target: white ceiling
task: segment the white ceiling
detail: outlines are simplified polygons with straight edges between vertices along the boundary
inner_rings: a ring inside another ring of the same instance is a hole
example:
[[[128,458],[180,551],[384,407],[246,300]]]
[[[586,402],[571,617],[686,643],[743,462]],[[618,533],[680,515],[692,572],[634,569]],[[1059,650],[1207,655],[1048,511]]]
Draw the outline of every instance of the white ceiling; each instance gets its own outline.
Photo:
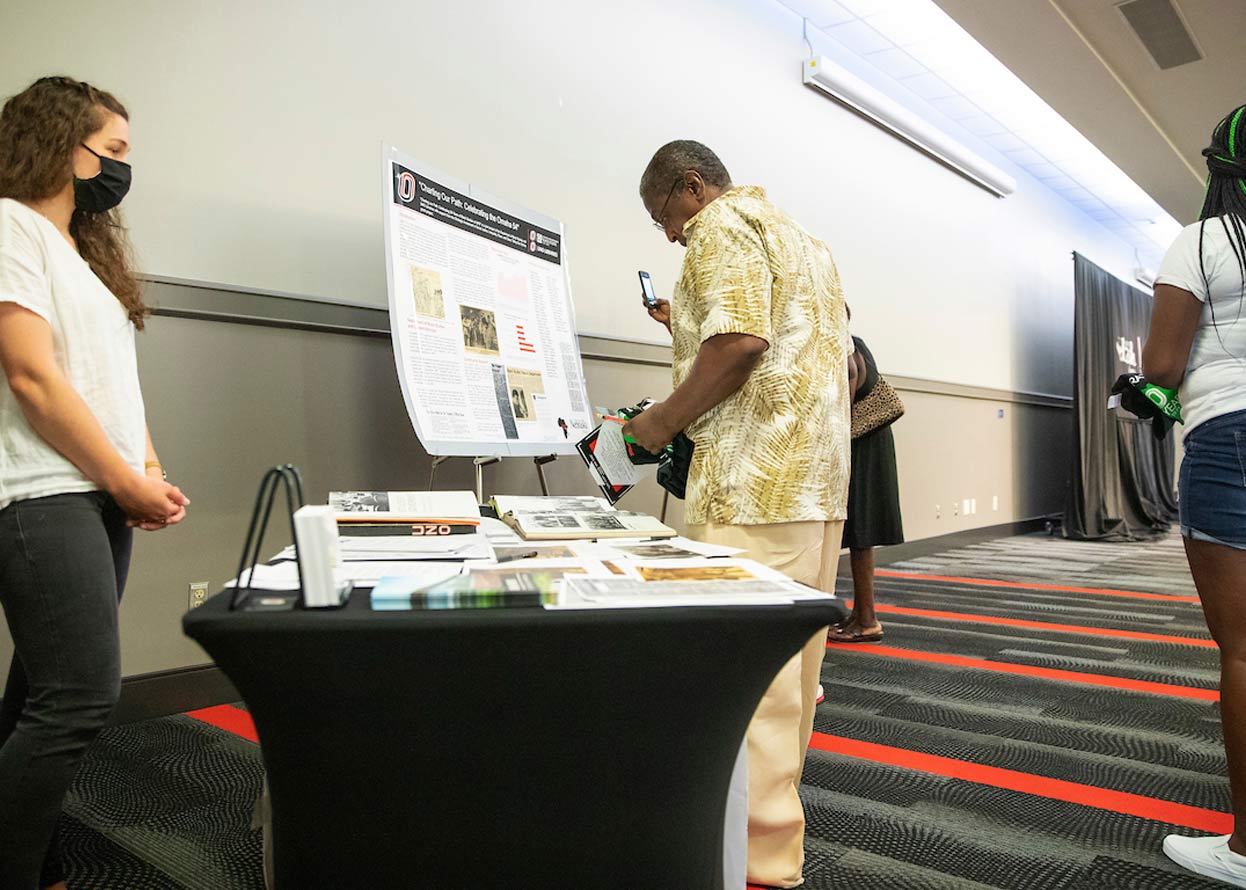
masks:
[[[1154,264],[1180,228],[1178,223],[1148,194],[932,0],[782,0],[806,19],[815,53],[826,46],[841,62],[852,56],[871,80],[969,145],[975,141],[1006,159],[1135,247],[1142,262]],[[1031,5],[1044,5],[1041,0],[1029,0]]]
[[[1161,72],[1115,5],[1121,0],[782,0],[818,31],[949,120],[995,150],[1154,260],[1175,234],[1175,226],[1193,221],[1201,202],[1205,170],[1201,152],[1215,123],[1246,97],[1246,0],[1176,0],[1205,59]]]
[[[1174,0],[1204,58],[1166,71],[1160,70],[1117,8],[1119,0],[935,0],[939,6],[1111,159],[1183,225],[1194,220],[1201,204],[1206,167],[1201,155],[1214,125],[1232,109],[1246,102],[1246,0]]]

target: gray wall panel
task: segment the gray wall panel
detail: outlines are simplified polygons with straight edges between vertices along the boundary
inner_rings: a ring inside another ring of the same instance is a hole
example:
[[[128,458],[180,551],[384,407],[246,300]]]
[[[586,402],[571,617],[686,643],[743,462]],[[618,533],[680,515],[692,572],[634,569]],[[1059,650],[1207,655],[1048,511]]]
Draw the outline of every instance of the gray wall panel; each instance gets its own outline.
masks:
[[[271,465],[289,461],[302,468],[310,501],[322,501],[329,489],[415,489],[427,487],[431,462],[414,434],[403,407],[388,337],[370,337],[173,317],[155,317],[139,340],[140,369],[152,438],[171,477],[193,500],[185,525],[158,533],[138,533],[131,575],[122,608],[123,668],[126,676],[204,663],[207,656],[181,633],[180,620],[187,606],[189,582],[208,581],[213,591],[234,574],[260,475]],[[618,361],[588,360],[585,368],[593,398],[617,407],[647,394],[663,395],[669,388],[669,369],[659,364],[624,365]],[[486,493],[540,493],[532,460],[515,458],[484,469]],[[595,489],[579,461],[564,456],[545,469],[553,493],[593,493]],[[470,459],[455,458],[437,468],[437,488],[472,488],[475,479]],[[627,506],[656,513],[661,509],[661,491],[650,479],[628,498]],[[265,551],[272,552],[288,542],[288,530],[276,522],[266,540]],[[6,631],[0,627],[0,681],[6,673],[11,647]],[[676,523],[683,512],[678,505],[670,513]]]
[[[207,581],[214,590],[233,575],[260,474],[273,464],[290,461],[302,468],[312,502],[336,488],[426,488],[432,461],[418,443],[403,408],[388,337],[276,326],[282,313],[270,306],[264,324],[185,316],[153,318],[139,341],[141,371],[151,431],[172,480],[183,486],[193,502],[187,523],[171,531],[138,534],[132,573],[122,609],[123,669],[130,676],[206,663],[206,655],[182,635],[180,625],[191,581]],[[1070,414],[1063,399],[925,383],[907,378],[894,378],[910,411],[895,427],[905,522],[910,541],[1060,511],[1063,502]],[[614,407],[669,392],[669,349],[602,338],[582,338],[587,384],[593,404]],[[540,493],[531,460],[514,458],[485,469],[485,493]],[[593,493],[593,486],[579,461],[563,457],[545,469],[552,493]],[[455,458],[439,466],[436,488],[471,488],[474,482],[471,461]],[[655,513],[662,509],[661,489],[647,479],[623,506]],[[194,308],[191,291],[169,285],[161,293],[165,307],[178,312]],[[952,502],[974,497],[980,505],[976,515],[953,515]],[[264,550],[271,552],[286,544],[288,535],[278,523],[271,531]],[[0,676],[4,675],[12,645],[0,628]],[[668,521],[682,528],[682,502],[672,501]],[[988,507],[998,495],[999,509]]]

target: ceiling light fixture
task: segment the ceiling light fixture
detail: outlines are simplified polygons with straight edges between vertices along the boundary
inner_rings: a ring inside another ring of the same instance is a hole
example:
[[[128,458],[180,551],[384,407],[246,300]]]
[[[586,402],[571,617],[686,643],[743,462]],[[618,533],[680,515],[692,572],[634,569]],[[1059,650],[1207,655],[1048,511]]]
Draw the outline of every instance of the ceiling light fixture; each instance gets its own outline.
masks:
[[[971,181],[999,197],[1004,197],[1016,191],[1017,183],[1014,177],[987,161],[882,92],[824,56],[816,56],[806,61],[803,72],[804,83],[820,91],[867,118]]]

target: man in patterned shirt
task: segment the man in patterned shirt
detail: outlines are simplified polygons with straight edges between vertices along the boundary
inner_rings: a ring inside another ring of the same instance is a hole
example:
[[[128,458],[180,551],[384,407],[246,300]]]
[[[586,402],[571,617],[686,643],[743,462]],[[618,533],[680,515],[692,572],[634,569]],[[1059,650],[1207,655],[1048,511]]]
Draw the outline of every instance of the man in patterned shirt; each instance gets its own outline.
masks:
[[[678,140],[659,148],[642,176],[640,191],[644,207],[669,240],[687,248],[673,298],[650,312],[673,333],[673,394],[629,423],[624,432],[655,453],[683,429],[696,444],[688,479],[685,520],[694,539],[744,548],[745,555],[818,589],[833,590],[846,508],[850,436],[847,359],[851,350],[840,280],[829,249],[768,201],[762,188],[733,185],[720,159],[703,144]],[[804,817],[797,790],[811,731],[816,691],[827,636],[824,628],[778,674],[757,709],[748,732],[748,877],[751,882],[791,888],[802,881]]]

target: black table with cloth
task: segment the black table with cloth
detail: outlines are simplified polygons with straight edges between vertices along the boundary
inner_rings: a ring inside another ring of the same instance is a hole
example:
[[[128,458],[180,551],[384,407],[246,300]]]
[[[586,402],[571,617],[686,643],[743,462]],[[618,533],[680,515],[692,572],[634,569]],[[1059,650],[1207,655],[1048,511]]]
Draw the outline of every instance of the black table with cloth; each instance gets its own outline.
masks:
[[[846,617],[841,601],[817,600],[775,606],[687,607],[568,611],[533,608],[373,612],[366,592],[356,592],[343,609],[282,612],[229,611],[226,594],[185,615],[184,631],[204,648],[240,691],[258,728],[272,799],[277,888],[487,888],[721,888],[725,803],[733,765],[752,712],[775,674],[818,629]]]

